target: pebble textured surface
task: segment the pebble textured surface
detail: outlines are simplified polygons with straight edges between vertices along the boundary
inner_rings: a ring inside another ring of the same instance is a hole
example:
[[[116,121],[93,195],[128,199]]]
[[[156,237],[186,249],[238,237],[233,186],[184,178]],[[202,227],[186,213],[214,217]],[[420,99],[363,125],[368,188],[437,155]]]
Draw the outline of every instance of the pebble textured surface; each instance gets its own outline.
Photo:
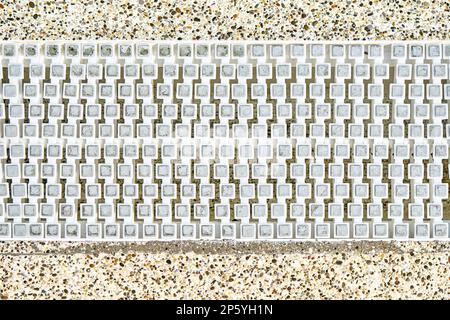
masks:
[[[0,243],[0,299],[61,299],[124,298],[159,299],[163,298],[256,299],[260,298],[279,299],[360,299],[364,298],[385,299],[450,299],[450,243],[432,242],[375,242],[333,243],[319,242],[295,243],[179,243],[89,243],[55,242],[41,243],[13,241]],[[332,0],[286,1],[195,0],[143,1],[109,0],[25,1],[4,0],[0,4],[0,39],[236,39],[275,40],[290,39],[317,40],[401,40],[448,39],[450,27],[450,4],[447,0],[393,1]]]
[[[344,40],[383,39],[447,39],[450,22],[450,3],[445,0],[401,0],[395,1],[383,0],[344,0],[340,1],[328,0],[264,0],[260,1],[244,0],[168,0],[161,1],[145,0],[56,0],[33,0],[25,1],[3,0],[0,4],[0,37],[4,39],[156,39],[261,39],[271,40],[294,39],[325,40],[340,39]]]
[[[0,294],[2,299],[51,299],[89,299],[94,298],[113,299],[258,299],[382,299],[450,299],[450,285],[449,244],[436,242],[357,242],[345,244],[341,243],[239,243],[133,243],[129,244],[111,243],[38,243],[8,242],[0,245]]]

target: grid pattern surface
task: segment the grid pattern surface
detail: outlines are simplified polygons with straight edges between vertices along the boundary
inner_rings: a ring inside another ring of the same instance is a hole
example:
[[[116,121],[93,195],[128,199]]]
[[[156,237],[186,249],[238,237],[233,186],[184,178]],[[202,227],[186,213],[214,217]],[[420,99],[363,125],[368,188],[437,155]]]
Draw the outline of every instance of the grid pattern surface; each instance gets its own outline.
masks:
[[[450,43],[339,43],[247,42],[92,42],[0,42],[0,111],[0,239],[122,239],[126,240],[211,239],[449,239],[449,159]]]

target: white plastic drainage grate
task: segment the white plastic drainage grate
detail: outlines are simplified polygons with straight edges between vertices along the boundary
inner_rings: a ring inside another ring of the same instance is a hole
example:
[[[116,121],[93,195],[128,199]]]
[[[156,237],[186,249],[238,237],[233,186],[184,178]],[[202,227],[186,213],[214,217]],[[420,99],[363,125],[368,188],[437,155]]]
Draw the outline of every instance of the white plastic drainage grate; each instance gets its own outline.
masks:
[[[0,42],[2,69],[0,76],[0,239],[122,239],[126,240],[173,239],[449,239],[449,159],[450,43],[394,43],[190,42]]]

